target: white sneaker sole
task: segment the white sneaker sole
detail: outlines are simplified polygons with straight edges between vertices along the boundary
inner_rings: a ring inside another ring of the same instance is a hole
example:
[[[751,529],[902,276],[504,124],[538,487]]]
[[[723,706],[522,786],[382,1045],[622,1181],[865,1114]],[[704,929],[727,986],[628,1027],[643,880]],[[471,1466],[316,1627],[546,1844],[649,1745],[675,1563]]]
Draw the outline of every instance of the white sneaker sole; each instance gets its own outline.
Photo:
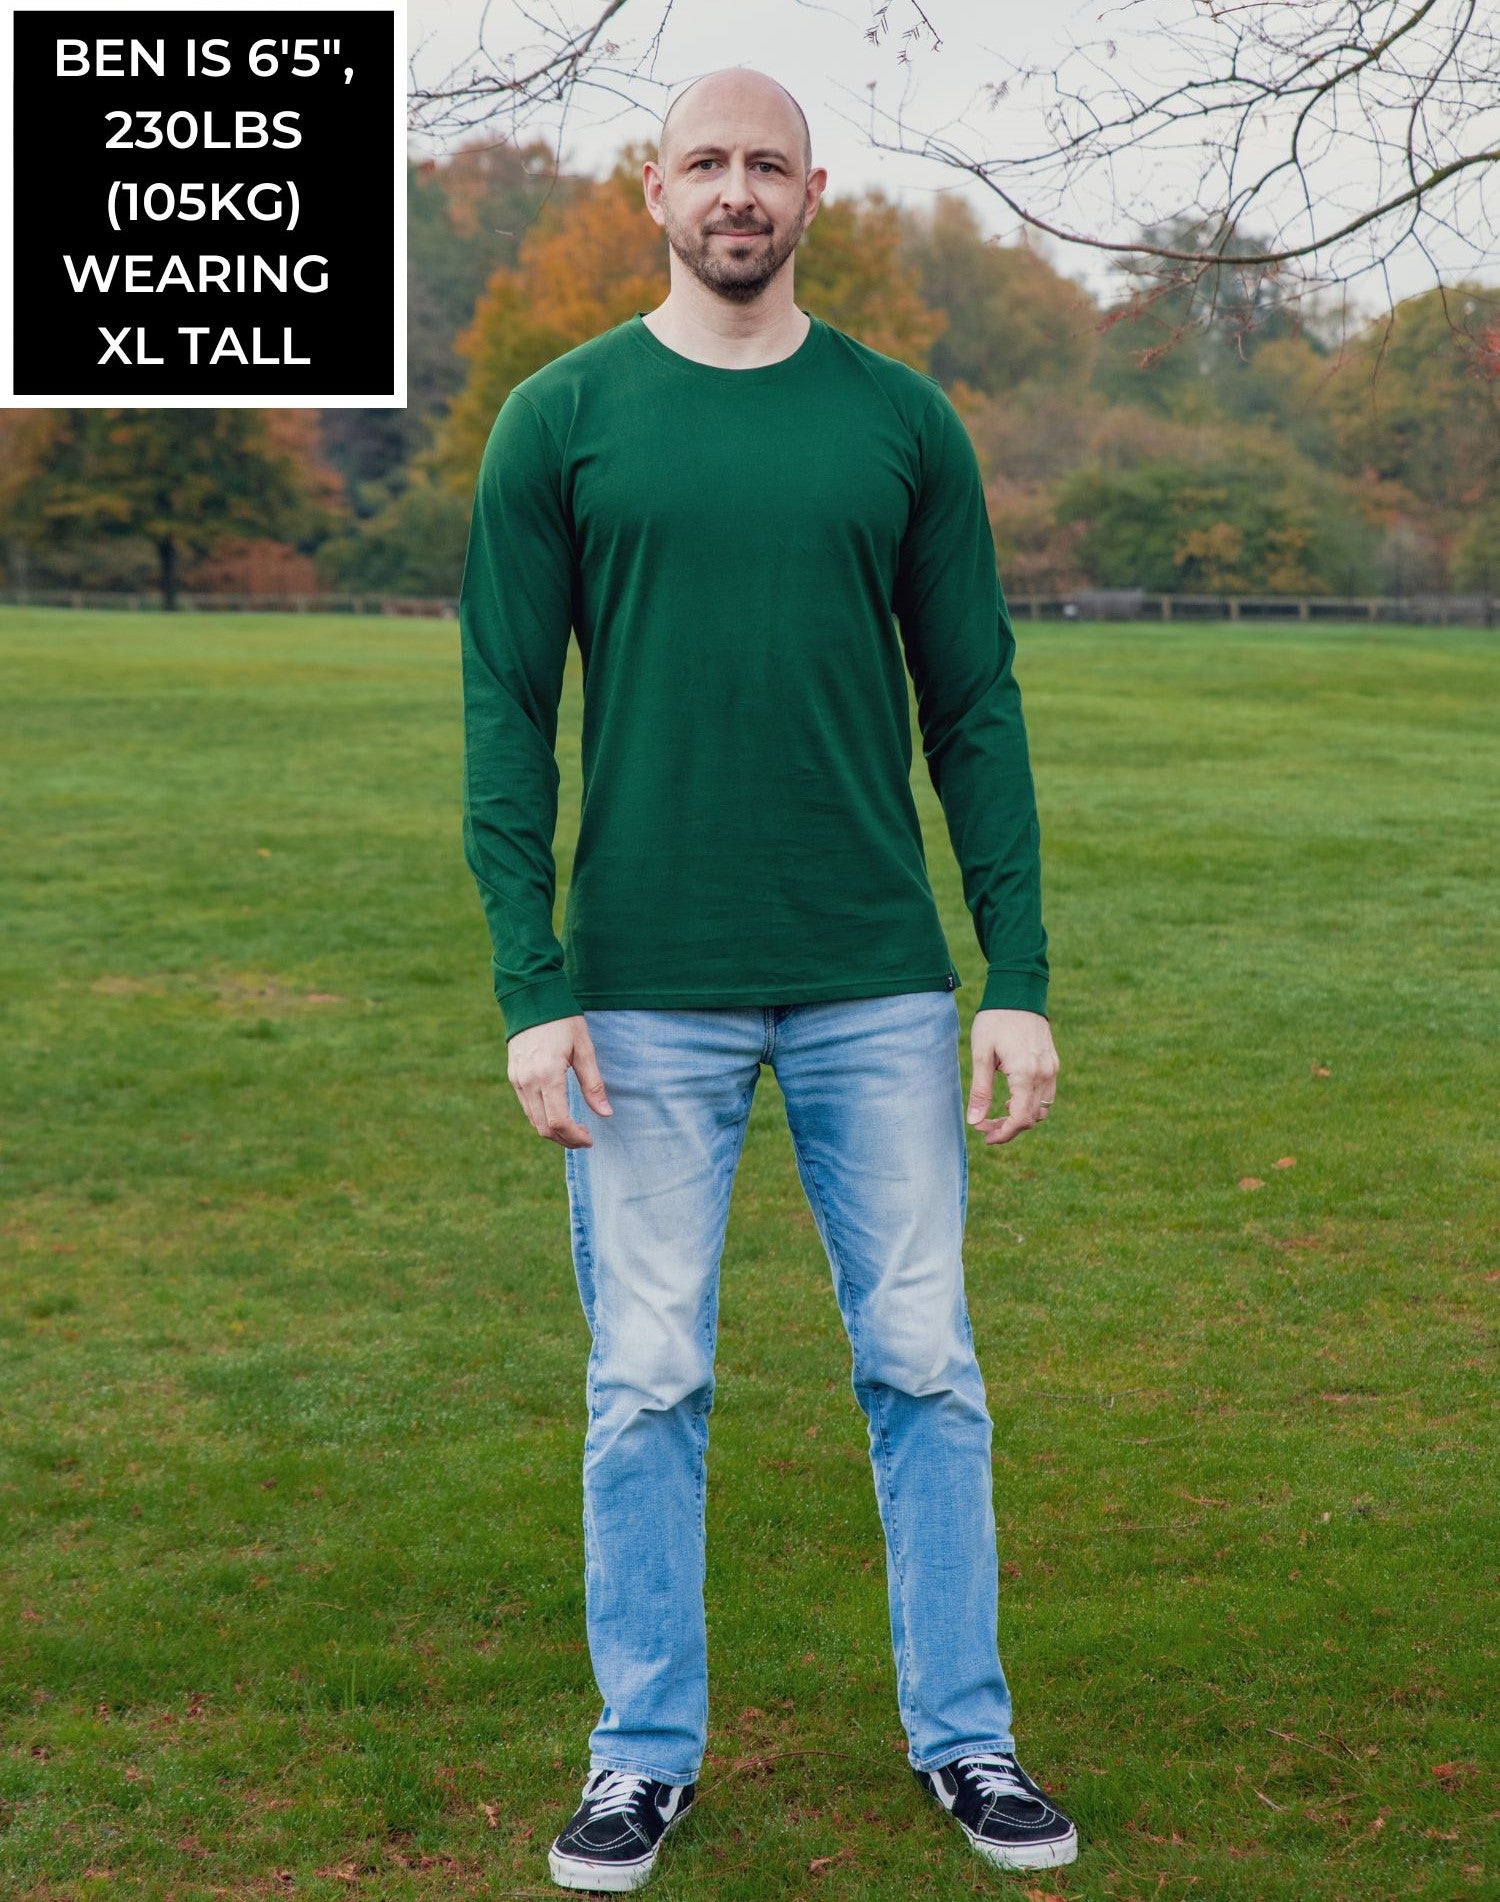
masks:
[[[559,1854],[555,1848],[549,1849],[549,1872],[555,1885],[569,1889],[607,1893],[628,1892],[643,1887],[650,1881],[661,1844],[679,1821],[691,1812],[692,1804],[669,1819],[656,1844],[648,1855],[632,1863],[598,1862]]]
[[[1076,1829],[1071,1829],[1066,1836],[1047,1842],[1032,1845],[1016,1844],[1001,1846],[980,1838],[960,1822],[960,1826],[975,1852],[994,1867],[1010,1870],[1026,1870],[1054,1867],[1072,1863],[1077,1857],[1078,1841]]]

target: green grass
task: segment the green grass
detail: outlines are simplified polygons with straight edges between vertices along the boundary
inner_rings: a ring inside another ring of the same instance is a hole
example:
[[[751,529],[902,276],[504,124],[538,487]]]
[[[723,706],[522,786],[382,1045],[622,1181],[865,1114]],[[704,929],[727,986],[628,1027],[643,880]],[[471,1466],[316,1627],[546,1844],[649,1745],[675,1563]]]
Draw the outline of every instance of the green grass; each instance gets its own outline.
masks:
[[[1500,654],[1493,636],[1444,630],[1022,627],[1020,659],[1042,807],[1061,1095],[1049,1124],[996,1151],[972,1138],[969,1299],[995,1421],[1003,1632],[1023,1758],[1076,1812],[1085,1847],[1072,1870],[1016,1883],[985,1869],[919,1793],[900,1755],[878,1519],[829,1276],[797,1181],[773,1075],[763,1075],[730,1220],[710,1469],[711,1740],[698,1814],[666,1851],[653,1893],[675,1899],[947,1897],[1473,1899],[1494,1891],[1495,1482],[1486,1308],[1495,1292],[1495,720]],[[584,1645],[578,1481],[586,1336],[567,1253],[563,1152],[535,1137],[509,1088],[478,900],[460,853],[456,629],[380,620],[0,612],[5,770],[0,1326],[0,1888],[21,1898],[548,1895],[544,1846],[574,1799],[597,1702]],[[933,873],[972,1011],[982,973],[941,821],[917,758]],[[577,655],[565,718],[563,873],[577,805]]]

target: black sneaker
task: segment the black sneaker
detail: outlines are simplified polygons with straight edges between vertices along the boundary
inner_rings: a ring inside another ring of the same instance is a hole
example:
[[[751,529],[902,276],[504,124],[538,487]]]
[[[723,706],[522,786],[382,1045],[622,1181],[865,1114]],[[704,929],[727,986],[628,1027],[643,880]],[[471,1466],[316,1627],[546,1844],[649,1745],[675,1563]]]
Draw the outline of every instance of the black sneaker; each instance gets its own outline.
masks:
[[[1017,1870],[1044,1868],[1073,1862],[1077,1853],[1077,1832],[1072,1822],[1047,1797],[1010,1754],[984,1753],[965,1757],[934,1771],[915,1770],[916,1778],[958,1822],[975,1851],[997,1868]]]
[[[673,1785],[626,1771],[601,1769],[586,1781],[580,1806],[549,1848],[549,1863],[552,1880],[561,1887],[600,1892],[629,1891],[648,1883],[663,1835],[691,1808],[697,1784]]]

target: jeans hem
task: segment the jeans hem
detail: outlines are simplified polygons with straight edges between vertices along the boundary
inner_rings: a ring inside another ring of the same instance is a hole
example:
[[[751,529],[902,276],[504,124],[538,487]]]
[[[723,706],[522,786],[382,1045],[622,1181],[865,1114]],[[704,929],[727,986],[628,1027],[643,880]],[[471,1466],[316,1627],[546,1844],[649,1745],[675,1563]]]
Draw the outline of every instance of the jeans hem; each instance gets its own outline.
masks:
[[[636,1760],[605,1756],[592,1756],[588,1774],[592,1776],[602,1770],[623,1771],[647,1776],[655,1781],[673,1785],[683,1785],[697,1782],[699,1773],[696,1769],[686,1774],[679,1770],[666,1771],[658,1765],[649,1764]]]
[[[914,1753],[908,1752],[908,1763],[914,1770],[933,1771],[946,1767],[963,1757],[980,1754],[1015,1754],[1015,1746],[1013,1738],[976,1741],[953,1747],[930,1761],[918,1761]]]

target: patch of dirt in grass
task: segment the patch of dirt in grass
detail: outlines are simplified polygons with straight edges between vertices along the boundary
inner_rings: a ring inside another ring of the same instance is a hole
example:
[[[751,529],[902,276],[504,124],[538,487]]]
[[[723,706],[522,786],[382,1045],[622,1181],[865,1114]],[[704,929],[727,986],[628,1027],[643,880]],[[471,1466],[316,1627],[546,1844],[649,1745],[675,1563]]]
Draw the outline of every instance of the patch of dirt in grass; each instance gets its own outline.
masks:
[[[88,988],[96,994],[114,997],[182,997],[206,1002],[231,1015],[292,1012],[346,1004],[351,1000],[341,994],[319,989],[301,990],[270,973],[253,971],[220,973],[159,973],[136,976],[109,973],[92,981]]]

